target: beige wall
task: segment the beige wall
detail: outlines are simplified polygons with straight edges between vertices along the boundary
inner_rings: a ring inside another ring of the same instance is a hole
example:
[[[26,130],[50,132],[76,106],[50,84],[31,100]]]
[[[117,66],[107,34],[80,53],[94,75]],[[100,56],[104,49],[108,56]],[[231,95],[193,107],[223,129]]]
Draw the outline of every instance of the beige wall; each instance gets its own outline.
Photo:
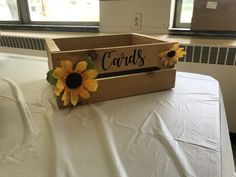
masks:
[[[111,1],[100,1],[100,32],[136,32],[152,34],[161,34],[168,33],[170,14],[171,0],[115,0]],[[132,28],[133,20],[133,14],[138,13],[142,14],[142,21],[140,30],[136,30]]]

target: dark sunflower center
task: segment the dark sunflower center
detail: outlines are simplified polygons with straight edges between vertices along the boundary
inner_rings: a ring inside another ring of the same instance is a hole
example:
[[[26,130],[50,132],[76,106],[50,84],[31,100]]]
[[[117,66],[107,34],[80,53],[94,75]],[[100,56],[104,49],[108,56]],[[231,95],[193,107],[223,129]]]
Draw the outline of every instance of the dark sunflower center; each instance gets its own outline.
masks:
[[[174,57],[176,53],[176,51],[172,51],[174,50],[170,51],[167,53],[167,57]]]
[[[73,72],[75,73],[70,73],[67,77],[65,81],[66,82],[66,86],[71,89],[73,89],[77,88],[81,85],[82,81],[82,77],[81,74],[77,73]]]

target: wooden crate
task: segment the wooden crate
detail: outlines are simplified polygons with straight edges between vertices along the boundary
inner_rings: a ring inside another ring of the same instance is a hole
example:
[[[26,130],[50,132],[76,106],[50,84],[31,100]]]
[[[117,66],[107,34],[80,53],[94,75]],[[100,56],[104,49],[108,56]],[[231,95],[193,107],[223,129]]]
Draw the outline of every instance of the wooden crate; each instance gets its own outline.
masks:
[[[91,52],[96,53],[96,57],[93,62],[94,68],[98,70],[99,75],[98,82],[99,86],[96,92],[91,93],[91,98],[87,99],[80,99],[82,104],[108,100],[118,98],[135,95],[169,89],[174,87],[176,70],[173,66],[165,66],[161,64],[160,59],[158,55],[163,51],[169,50],[174,44],[169,42],[162,41],[148,36],[137,34],[120,34],[116,35],[92,36],[70,38],[50,39],[46,39],[46,45],[49,62],[49,69],[54,69],[59,66],[62,60],[69,60],[74,64],[75,64],[87,57]],[[57,98],[59,108],[63,108],[60,96]]]

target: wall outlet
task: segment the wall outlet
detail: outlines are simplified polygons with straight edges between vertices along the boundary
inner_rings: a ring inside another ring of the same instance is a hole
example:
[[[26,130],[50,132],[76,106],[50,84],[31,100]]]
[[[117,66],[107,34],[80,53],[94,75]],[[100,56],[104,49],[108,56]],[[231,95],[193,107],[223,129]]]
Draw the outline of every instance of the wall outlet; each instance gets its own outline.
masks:
[[[137,30],[141,30],[142,22],[142,14],[140,13],[135,13],[134,15],[133,13],[132,20],[132,29]]]

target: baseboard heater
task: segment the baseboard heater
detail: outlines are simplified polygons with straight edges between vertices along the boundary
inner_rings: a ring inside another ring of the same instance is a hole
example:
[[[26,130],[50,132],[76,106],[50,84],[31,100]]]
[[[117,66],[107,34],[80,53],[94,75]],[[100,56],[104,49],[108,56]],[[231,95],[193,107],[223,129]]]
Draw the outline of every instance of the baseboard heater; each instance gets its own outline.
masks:
[[[214,46],[190,45],[181,44],[182,47],[187,51],[187,55],[185,55],[185,57],[180,59],[180,61],[185,62],[201,63],[210,64],[231,65],[236,65],[236,58],[235,54],[236,52],[236,48],[232,47],[227,47],[221,46],[223,47]],[[44,39],[42,38],[20,37],[10,36],[1,36],[0,39],[0,46],[3,47],[21,48],[24,49],[41,50],[45,50],[44,41]]]
[[[44,41],[44,39],[40,38],[23,37],[7,36],[0,36],[0,47],[4,47],[19,48],[25,49],[40,50],[45,50]]]
[[[184,47],[187,53],[184,58],[181,58],[180,61],[185,62],[202,63],[207,64],[211,64],[230,65],[236,65],[236,58],[235,54],[236,52],[236,48],[232,47],[227,47],[221,46],[223,47],[213,46],[209,46],[191,45],[182,45],[183,49]]]

